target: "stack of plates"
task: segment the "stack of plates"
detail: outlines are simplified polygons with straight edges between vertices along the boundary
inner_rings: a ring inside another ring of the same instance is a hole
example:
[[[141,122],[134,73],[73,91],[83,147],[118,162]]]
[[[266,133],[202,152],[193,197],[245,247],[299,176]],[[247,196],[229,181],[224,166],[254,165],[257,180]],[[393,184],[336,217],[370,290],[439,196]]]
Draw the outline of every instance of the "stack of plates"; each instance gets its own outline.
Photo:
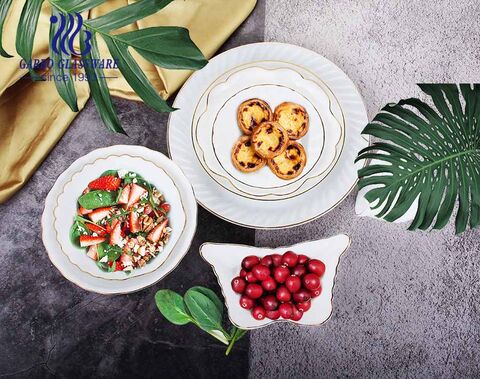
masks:
[[[213,213],[233,223],[252,228],[282,228],[298,225],[312,220],[327,212],[340,203],[356,184],[358,166],[354,162],[357,152],[368,145],[368,140],[361,136],[361,131],[367,122],[366,110],[361,97],[351,80],[337,66],[314,52],[295,46],[277,43],[259,43],[230,50],[212,59],[206,67],[192,75],[177,96],[174,106],[180,109],[171,115],[169,123],[168,140],[171,157],[182,169],[192,184],[198,202]],[[301,104],[306,108],[310,118],[309,132],[299,141],[307,152],[307,164],[300,176],[290,180],[277,178],[267,167],[253,173],[243,173],[235,168],[231,160],[231,149],[235,142],[242,134],[237,124],[236,116],[238,105],[249,98],[259,98],[269,103],[272,108],[285,101]]]

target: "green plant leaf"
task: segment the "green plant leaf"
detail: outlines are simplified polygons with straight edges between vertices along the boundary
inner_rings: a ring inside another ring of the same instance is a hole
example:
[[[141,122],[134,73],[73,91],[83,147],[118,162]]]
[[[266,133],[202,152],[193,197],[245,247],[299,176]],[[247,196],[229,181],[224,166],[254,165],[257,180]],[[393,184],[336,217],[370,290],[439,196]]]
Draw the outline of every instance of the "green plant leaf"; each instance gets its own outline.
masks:
[[[23,7],[17,30],[16,39],[16,49],[18,54],[28,63],[32,58],[33,44],[39,17],[44,0],[28,0]],[[30,69],[30,74],[33,80],[42,80],[41,76],[36,73],[33,69]]]
[[[169,4],[172,0],[142,0],[115,10],[109,13],[88,21],[86,24],[92,29],[106,33],[125,26],[155,13]]]
[[[224,329],[221,327],[222,315],[217,306],[209,297],[195,290],[189,289],[184,296],[184,300],[188,310],[192,317],[198,325],[198,326],[207,331],[220,331]]]
[[[107,0],[49,0],[49,2],[57,8],[61,10],[66,13],[80,13],[87,10],[91,9],[105,2]]]
[[[158,66],[170,69],[199,69],[205,66],[208,61],[205,58],[202,53],[190,38],[188,29],[178,27],[165,26],[161,27],[152,27],[116,35],[115,38],[133,48],[147,60]]]
[[[63,78],[60,80],[54,80],[55,85],[60,96],[67,104],[73,112],[78,112],[77,97],[75,90],[74,84],[70,70],[65,68],[65,65],[60,63],[63,61],[68,60],[72,57],[65,54],[60,47],[60,39],[57,43],[57,48],[58,54],[53,50],[52,45],[53,38],[59,28],[60,23],[51,23],[50,32],[50,58],[53,63],[52,71],[56,78]],[[54,6],[52,9],[52,15],[57,16],[60,20],[60,12]],[[67,16],[66,18],[66,23],[65,27],[68,28],[69,21]]]
[[[93,209],[110,206],[116,204],[117,191],[107,191],[97,190],[95,191],[91,191],[87,193],[82,195],[78,200],[79,204],[86,209]]]
[[[126,133],[122,127],[111,98],[104,74],[103,68],[93,67],[88,63],[100,59],[95,33],[90,40],[91,45],[91,49],[89,53],[83,57],[85,73],[89,79],[88,82],[91,93],[98,111],[106,127],[114,132],[122,133],[126,135]],[[85,32],[83,29],[80,37],[81,49],[85,52]]]
[[[143,72],[128,50],[128,46],[107,35],[102,35],[113,58],[117,60],[119,68],[126,80],[132,88],[140,97],[143,101],[153,109],[159,112],[170,112],[174,110],[166,102],[157,92]]]
[[[4,0],[0,2],[0,55],[6,58],[10,58],[14,56],[7,53],[4,49],[2,43],[3,30],[5,21],[7,17],[10,6],[11,6],[12,0]]]
[[[222,315],[223,315],[224,307],[223,303],[220,299],[216,294],[215,292],[208,288],[200,286],[195,286],[191,288],[190,287],[190,291],[195,291],[200,293],[207,297],[214,303],[217,308],[218,312]]]
[[[70,229],[70,240],[75,246],[80,247],[79,238],[80,236],[85,234],[86,232],[88,235],[89,231],[81,221],[75,220],[73,224]]]
[[[362,150],[356,160],[373,159],[375,163],[359,170],[359,188],[374,186],[365,196],[368,201],[378,203],[371,209],[379,209],[377,216],[393,222],[404,214],[418,197],[419,201],[416,215],[409,228],[425,230],[431,227],[438,229],[443,228],[449,221],[458,199],[458,209],[455,222],[457,234],[465,231],[469,225],[472,229],[480,224],[480,85],[423,84],[419,87],[430,96],[435,108],[418,99],[412,98],[385,106],[377,116],[366,127],[363,132],[382,140]]]
[[[192,321],[192,320],[185,306],[183,298],[178,294],[173,291],[169,290],[159,290],[155,296],[155,301],[157,306],[159,310],[166,319],[172,323],[178,325],[183,325],[187,324]]]

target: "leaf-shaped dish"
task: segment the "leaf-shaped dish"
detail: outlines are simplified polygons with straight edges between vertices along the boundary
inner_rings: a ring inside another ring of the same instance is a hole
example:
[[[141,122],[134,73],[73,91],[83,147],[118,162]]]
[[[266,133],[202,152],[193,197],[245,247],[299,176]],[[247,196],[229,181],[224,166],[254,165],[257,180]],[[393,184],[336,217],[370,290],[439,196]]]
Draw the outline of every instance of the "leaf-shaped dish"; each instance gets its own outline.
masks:
[[[216,275],[224,297],[230,321],[236,326],[242,329],[256,329],[278,321],[285,321],[305,325],[319,325],[326,321],[332,313],[332,305],[333,289],[339,258],[348,248],[351,241],[345,233],[326,239],[304,242],[290,246],[274,248],[261,248],[244,245],[230,244],[204,243],[200,248],[200,254],[207,262],[211,264]],[[262,257],[268,254],[277,253],[281,254],[289,250],[315,258],[325,262],[326,270],[322,280],[322,291],[321,295],[312,300],[311,307],[298,322],[279,319],[274,321],[267,319],[260,321],[253,318],[250,311],[241,308],[239,303],[240,295],[234,292],[231,287],[231,280],[238,275],[243,258],[249,255],[255,255]]]

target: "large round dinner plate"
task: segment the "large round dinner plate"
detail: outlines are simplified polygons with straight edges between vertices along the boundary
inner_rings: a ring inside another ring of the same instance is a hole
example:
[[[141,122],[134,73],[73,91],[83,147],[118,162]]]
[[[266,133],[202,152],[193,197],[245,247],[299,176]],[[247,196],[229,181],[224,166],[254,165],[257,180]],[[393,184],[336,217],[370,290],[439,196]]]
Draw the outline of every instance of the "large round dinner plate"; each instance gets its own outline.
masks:
[[[337,206],[353,189],[357,181],[357,171],[362,165],[353,163],[358,151],[368,146],[369,141],[360,133],[368,121],[365,106],[358,90],[345,73],[334,64],[317,53],[298,46],[271,42],[246,45],[232,49],[213,58],[205,68],[194,73],[178,93],[173,106],[180,109],[170,115],[168,129],[168,146],[171,157],[181,168],[192,184],[197,201],[205,208],[219,217],[236,224],[252,228],[271,229],[291,227],[314,220]],[[341,124],[345,132],[343,148],[338,158],[326,177],[311,188],[293,197],[271,201],[253,199],[228,190],[217,182],[211,172],[203,166],[196,152],[195,127],[206,94],[221,81],[221,78],[250,67],[260,67],[264,65],[279,68],[295,68],[308,80],[313,81],[322,87],[332,102],[332,112]]]

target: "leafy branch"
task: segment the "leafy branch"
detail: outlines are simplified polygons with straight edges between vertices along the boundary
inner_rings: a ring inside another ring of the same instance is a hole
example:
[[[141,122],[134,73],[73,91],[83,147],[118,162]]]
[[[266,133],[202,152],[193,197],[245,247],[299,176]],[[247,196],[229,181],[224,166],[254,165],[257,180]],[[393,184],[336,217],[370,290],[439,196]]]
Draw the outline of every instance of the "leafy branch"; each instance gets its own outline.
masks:
[[[152,27],[120,34],[113,34],[114,31],[158,12],[174,0],[140,0],[140,1],[112,11],[96,18],[84,21],[80,34],[81,51],[87,51],[87,35],[91,34],[91,50],[81,57],[93,99],[104,123],[109,129],[115,132],[125,133],[121,125],[111,98],[103,69],[94,63],[100,60],[97,39],[98,34],[102,37],[123,76],[134,91],[148,106],[159,112],[170,112],[174,110],[157,92],[131,54],[129,48],[133,48],[145,59],[157,66],[170,69],[184,69],[195,70],[203,67],[207,62],[204,56],[190,38],[188,30],[184,28],[167,26]],[[16,42],[17,53],[27,62],[31,61],[35,34],[41,9],[45,0],[29,0],[24,5],[17,29]],[[87,11],[105,2],[107,0],[48,0],[52,10],[52,17],[60,18],[63,14],[66,21],[65,27],[70,32],[73,28],[72,21],[77,13]],[[77,97],[71,72],[62,65],[53,64],[52,70],[55,76],[65,78],[65,80],[56,80],[55,85],[60,96],[74,112],[78,112]],[[60,49],[61,40],[57,38],[54,50],[54,37],[59,30],[59,24],[52,22],[50,33],[50,58],[54,63],[71,58]],[[1,41],[3,26],[13,0],[3,0],[0,4],[0,55],[9,58],[13,57],[3,47]],[[30,74],[33,80],[42,80],[40,75],[30,68]]]

